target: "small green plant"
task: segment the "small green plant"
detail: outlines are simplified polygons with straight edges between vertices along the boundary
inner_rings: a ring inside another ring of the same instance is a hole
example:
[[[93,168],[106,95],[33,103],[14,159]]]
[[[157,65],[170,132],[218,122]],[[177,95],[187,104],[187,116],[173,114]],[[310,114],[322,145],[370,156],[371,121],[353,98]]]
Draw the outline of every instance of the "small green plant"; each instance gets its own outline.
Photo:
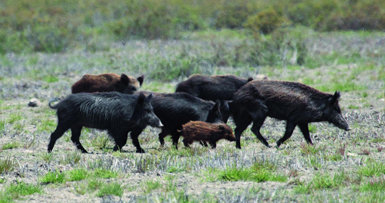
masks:
[[[54,156],[53,153],[43,153],[45,154],[41,155],[41,157],[44,161],[48,163],[51,162]]]
[[[21,145],[17,142],[11,142],[6,144],[5,143],[2,147],[2,150],[5,150],[17,148]]]
[[[113,171],[99,168],[98,168],[94,171],[93,175],[98,178],[106,178],[104,179],[112,178],[116,178],[118,175],[118,173]]]
[[[87,190],[88,189],[87,184],[83,183],[80,183],[74,186],[74,188],[75,192],[81,195],[82,195],[86,194]]]
[[[123,193],[123,189],[119,183],[111,183],[103,185],[102,185],[98,193],[97,194],[98,197],[103,197],[109,195],[113,195],[121,197]]]
[[[97,179],[90,179],[88,182],[88,188],[90,191],[94,191],[98,189],[102,186],[103,182]]]
[[[68,172],[69,177],[68,180],[71,181],[79,181],[85,179],[87,177],[88,173],[85,169],[74,169]]]
[[[381,192],[385,191],[385,181],[384,179],[381,179],[377,180],[371,180],[370,182],[360,185],[359,189],[361,189],[359,190],[363,192],[366,191],[379,191],[377,192],[383,191]]]
[[[57,171],[53,171],[55,172],[49,172],[41,178],[40,182],[44,184],[49,184],[53,183],[51,184],[58,183],[64,183],[65,181],[65,174],[61,172]]]
[[[301,144],[301,149],[300,149],[302,154],[305,155],[313,155],[318,154],[318,153],[320,150],[320,148],[313,145],[305,144]]]
[[[371,161],[367,161],[365,165],[358,169],[357,173],[360,175],[366,176],[369,177],[376,176],[380,176],[384,174],[385,174],[385,164],[380,162]]]
[[[300,181],[294,189],[295,192],[298,193],[303,194],[307,194],[311,193],[311,191],[315,190],[326,189],[330,189],[337,188],[344,184],[344,182],[348,180],[348,178],[344,172],[342,172],[338,174],[334,174],[334,176],[331,176],[327,174],[326,175],[317,173],[308,184],[301,182]]]
[[[5,189],[0,196],[0,202],[9,202],[13,200],[13,199],[17,199],[21,197],[21,196],[25,196],[30,195],[36,193],[41,193],[41,187],[37,185],[28,184],[23,182],[16,182],[18,183],[13,183],[7,187]]]
[[[13,113],[9,116],[8,121],[9,124],[14,124],[14,123],[23,119],[23,116],[19,113]]]
[[[66,153],[62,160],[61,159],[60,163],[65,164],[69,164],[73,165],[79,163],[79,162],[81,159],[81,153],[77,151],[73,151],[73,152]]]
[[[109,138],[106,136],[97,136],[96,138],[91,141],[91,145],[96,148],[101,150],[106,149],[109,143]]]
[[[231,167],[224,170],[215,171],[210,171],[215,173],[218,180],[231,181],[240,181],[238,180],[250,181],[261,182],[270,181],[285,182],[287,179],[287,177],[283,175],[277,174],[275,173],[276,169],[276,167],[272,164],[268,162],[257,162],[252,166],[248,168],[243,168]]]
[[[160,182],[158,181],[148,181],[144,183],[144,191],[145,193],[149,193],[161,187],[162,186]]]
[[[16,162],[12,159],[8,157],[9,158],[7,158],[0,160],[0,174],[6,173],[11,171],[15,168],[16,164]]]

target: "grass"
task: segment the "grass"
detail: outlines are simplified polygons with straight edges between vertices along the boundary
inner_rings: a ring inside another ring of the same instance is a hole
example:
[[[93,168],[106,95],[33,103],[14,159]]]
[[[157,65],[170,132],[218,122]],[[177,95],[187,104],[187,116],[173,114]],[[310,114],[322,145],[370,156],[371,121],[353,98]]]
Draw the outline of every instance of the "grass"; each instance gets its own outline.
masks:
[[[296,193],[305,194],[309,194],[317,190],[334,189],[338,188],[345,184],[345,183],[348,179],[348,178],[344,172],[340,172],[342,173],[332,175],[317,173],[310,182],[306,184],[304,183],[300,183],[295,187],[294,188],[294,192]]]
[[[163,185],[158,181],[146,181],[144,184],[144,189],[143,189],[145,193],[150,193],[154,190],[158,189]]]
[[[247,181],[262,182],[271,181],[284,182],[287,180],[287,176],[276,173],[276,167],[268,162],[255,162],[252,167],[244,168],[230,167],[223,170],[209,170],[209,176],[214,176],[214,180],[225,181]],[[210,180],[213,178],[207,178]]]
[[[15,168],[17,164],[16,163],[12,158],[8,157],[9,158],[1,159],[0,162],[0,174],[6,173],[11,171]]]
[[[42,188],[38,185],[29,184],[22,182],[16,182],[18,183],[13,183],[11,184],[7,187],[0,193],[0,202],[10,202],[13,200],[20,198],[20,197],[30,195],[36,193],[40,193],[42,192]]]
[[[116,178],[118,175],[118,173],[113,171],[99,168],[97,168],[93,173],[93,175],[94,177],[107,179],[112,178]]]
[[[74,169],[68,172],[68,174],[69,178],[68,176],[68,181],[79,181],[85,179],[87,177],[88,173],[85,169]]]
[[[2,147],[2,150],[5,150],[17,148],[21,145],[17,142],[11,142],[6,144],[5,143]]]
[[[380,176],[385,174],[385,164],[380,162],[372,161],[367,161],[365,165],[359,168],[357,172],[359,175],[368,176],[366,177]]]
[[[107,184],[103,184],[100,189],[98,193],[97,194],[98,197],[103,197],[108,195],[112,195],[121,197],[123,193],[123,189],[119,183],[109,183]]]
[[[43,176],[40,180],[41,183],[45,184],[49,184],[64,183],[65,181],[65,174],[61,172],[57,171],[53,171],[55,172],[49,172]]]
[[[362,192],[377,192],[381,192],[385,191],[385,180],[383,179],[378,179],[376,180],[372,180],[364,184],[360,185],[359,190]]]

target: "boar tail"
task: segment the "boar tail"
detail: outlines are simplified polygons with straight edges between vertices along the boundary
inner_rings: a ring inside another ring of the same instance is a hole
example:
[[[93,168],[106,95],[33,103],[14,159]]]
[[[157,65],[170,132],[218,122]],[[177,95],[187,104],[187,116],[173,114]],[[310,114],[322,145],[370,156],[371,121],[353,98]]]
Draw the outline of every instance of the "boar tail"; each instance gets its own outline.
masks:
[[[48,104],[51,109],[57,109],[58,104],[54,105],[52,105],[53,102],[60,101],[60,98],[56,97],[57,98],[52,98],[49,102]]]

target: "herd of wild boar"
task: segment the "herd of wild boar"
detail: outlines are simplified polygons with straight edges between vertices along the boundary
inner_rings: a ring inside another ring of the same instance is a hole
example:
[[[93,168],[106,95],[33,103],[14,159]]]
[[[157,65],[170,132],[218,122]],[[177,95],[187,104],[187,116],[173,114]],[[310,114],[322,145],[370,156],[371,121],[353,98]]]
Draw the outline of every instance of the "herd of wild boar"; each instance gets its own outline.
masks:
[[[57,110],[58,124],[55,130],[51,135],[48,147],[48,152],[52,151],[56,141],[69,129],[71,129],[71,140],[82,153],[88,153],[79,140],[82,127],[94,128],[108,131],[108,133],[115,141],[114,151],[121,150],[126,143],[129,131],[137,153],[146,152],[141,148],[138,137],[147,125],[161,128],[159,135],[160,144],[164,146],[164,137],[171,135],[173,144],[177,149],[180,136],[184,136],[183,143],[187,147],[195,141],[205,146],[209,143],[211,147],[215,149],[217,140],[224,139],[236,142],[236,147],[241,148],[240,138],[243,131],[252,123],[252,131],[261,142],[268,147],[271,147],[259,131],[267,116],[281,120],[286,120],[286,129],[282,138],[277,141],[277,148],[291,136],[295,127],[299,127],[307,143],[312,144],[307,125],[311,122],[327,121],[344,130],[349,130],[349,126],[343,117],[338,102],[340,94],[337,90],[334,94],[324,93],[303,84],[295,82],[246,79],[231,75],[212,76],[198,75],[193,75],[177,85],[175,93],[159,93],[144,91],[137,91],[143,83],[144,75],[137,78],[123,74],[119,75],[111,73],[98,75],[85,75],[72,86],[72,94],[63,99],[54,105],[52,103],[60,99],[54,99],[49,102],[50,107]],[[230,127],[225,124],[230,116],[235,124],[235,135]]]

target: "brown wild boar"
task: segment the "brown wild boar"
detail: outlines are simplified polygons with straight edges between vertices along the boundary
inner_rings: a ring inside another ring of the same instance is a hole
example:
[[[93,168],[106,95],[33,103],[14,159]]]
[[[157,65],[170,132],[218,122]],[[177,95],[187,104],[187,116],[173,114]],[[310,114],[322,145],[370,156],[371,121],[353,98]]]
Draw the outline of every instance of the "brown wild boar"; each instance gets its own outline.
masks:
[[[241,149],[240,141],[240,137],[242,133],[248,126],[253,121],[252,131],[263,144],[269,147],[269,145],[265,139],[260,133],[260,129],[264,122],[267,116],[281,120],[286,120],[286,130],[283,137],[277,141],[277,148],[291,136],[295,127],[299,127],[307,143],[312,144],[308,128],[308,123],[326,121],[333,124],[339,128],[349,131],[349,127],[346,121],[342,116],[338,101],[340,94],[337,90],[334,94],[324,93],[306,85],[297,82],[277,81],[271,81],[265,80],[259,81],[255,80],[248,83],[237,91],[234,95],[233,100],[229,105],[230,111],[236,125],[235,131],[236,141],[236,147]]]
[[[207,142],[213,147],[211,148],[216,148],[216,144],[218,140],[225,139],[230,141],[234,141],[236,140],[232,130],[229,126],[223,123],[218,123],[214,124],[201,121],[191,121],[183,125],[183,127],[181,131],[181,135],[184,137],[183,142],[186,147],[190,147],[188,146],[194,142],[192,141],[198,141],[206,146],[207,146],[206,142]]]
[[[118,75],[114,73],[107,73],[105,74],[95,75],[85,74],[80,80],[73,84],[72,89],[72,93],[89,92],[106,92],[117,91],[123,93],[131,94],[138,90],[142,84],[144,79],[143,75],[137,78],[132,77],[125,74]]]

